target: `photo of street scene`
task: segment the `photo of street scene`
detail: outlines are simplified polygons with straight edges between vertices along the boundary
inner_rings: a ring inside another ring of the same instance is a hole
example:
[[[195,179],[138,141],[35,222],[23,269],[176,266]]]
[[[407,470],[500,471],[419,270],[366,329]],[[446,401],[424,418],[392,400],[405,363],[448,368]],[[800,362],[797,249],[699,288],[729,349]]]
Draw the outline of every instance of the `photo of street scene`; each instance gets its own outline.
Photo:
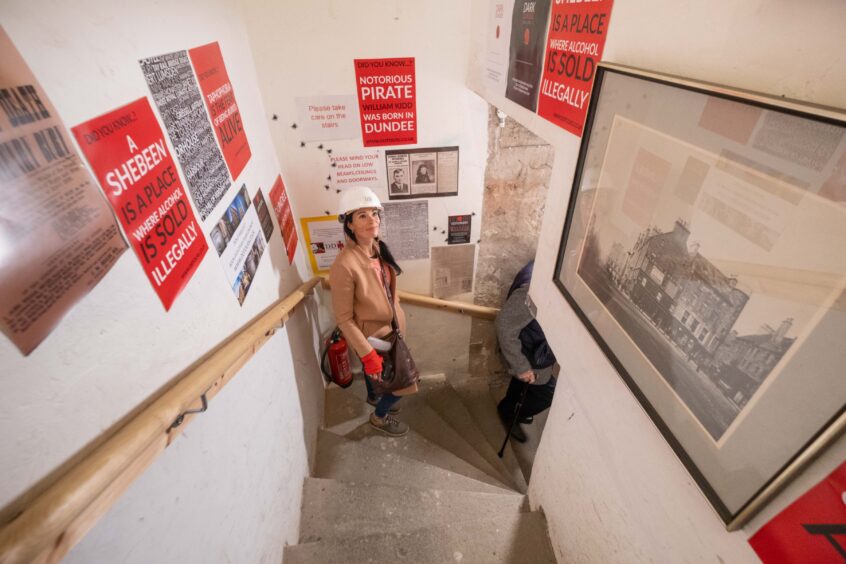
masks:
[[[821,442],[815,439],[835,429],[846,398],[843,376],[846,350],[838,344],[846,330],[846,225],[846,208],[837,188],[846,158],[846,129],[810,114],[802,115],[732,97],[608,68],[601,68],[567,203],[553,279],[562,301],[545,300],[539,312],[540,322],[579,349],[597,345],[611,366],[591,365],[574,377],[594,382],[617,374],[649,417],[726,523],[733,519],[799,456],[813,456]],[[573,331],[573,319],[584,324],[584,335]]]
[[[721,271],[691,241],[690,227],[682,218],[669,225],[653,225],[640,232],[633,241],[618,238],[602,244],[596,229],[596,216],[592,216],[578,268],[578,274],[716,442],[720,438],[796,340],[793,317],[773,314],[770,318],[755,320],[761,328],[756,331],[739,330],[738,321],[754,296],[737,277]]]
[[[705,150],[678,137],[615,114],[603,149],[589,156],[571,219],[577,227],[567,244],[573,258],[569,267],[578,291],[592,295],[615,321],[614,331],[624,334],[633,348],[613,352],[629,356],[623,362],[628,371],[637,356],[648,361],[701,428],[718,444],[729,439],[744,410],[753,411],[756,405],[842,291],[846,275],[846,251],[828,241],[845,235],[844,208],[809,191],[796,177],[780,172],[787,166],[758,151],[744,156],[720,150]],[[670,417],[674,405],[659,402],[656,407]],[[653,377],[639,370],[634,377],[641,379]]]

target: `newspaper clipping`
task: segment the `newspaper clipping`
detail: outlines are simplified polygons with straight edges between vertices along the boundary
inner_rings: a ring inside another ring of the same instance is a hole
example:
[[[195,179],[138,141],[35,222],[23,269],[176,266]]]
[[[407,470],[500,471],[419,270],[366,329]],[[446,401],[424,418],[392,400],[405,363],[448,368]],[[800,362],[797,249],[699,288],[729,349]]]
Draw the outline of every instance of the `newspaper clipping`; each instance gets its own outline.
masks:
[[[459,147],[448,147],[394,150],[385,150],[389,199],[403,199],[446,196],[456,196],[458,192],[458,175]]]
[[[472,292],[472,288],[474,272],[475,248],[474,244],[468,245],[432,247],[431,265],[432,287],[433,297],[443,299],[453,297],[458,295]]]
[[[395,203],[385,203],[381,229],[382,235],[397,260],[412,260],[429,258],[429,244],[428,201],[422,201]]]
[[[54,107],[4,30],[0,27],[0,183],[3,195],[0,206],[0,328],[25,356],[38,346],[77,302],[83,298],[108,272],[126,248],[107,204],[86,172]]]

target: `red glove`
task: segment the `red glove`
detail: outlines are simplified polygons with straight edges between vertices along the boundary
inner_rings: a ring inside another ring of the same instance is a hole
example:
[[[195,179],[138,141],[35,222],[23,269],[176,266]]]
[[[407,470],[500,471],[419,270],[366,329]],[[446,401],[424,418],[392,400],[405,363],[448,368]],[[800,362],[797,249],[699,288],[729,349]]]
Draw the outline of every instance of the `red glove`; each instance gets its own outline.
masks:
[[[365,374],[377,376],[381,375],[383,368],[383,359],[374,348],[367,354],[361,358],[364,368]]]

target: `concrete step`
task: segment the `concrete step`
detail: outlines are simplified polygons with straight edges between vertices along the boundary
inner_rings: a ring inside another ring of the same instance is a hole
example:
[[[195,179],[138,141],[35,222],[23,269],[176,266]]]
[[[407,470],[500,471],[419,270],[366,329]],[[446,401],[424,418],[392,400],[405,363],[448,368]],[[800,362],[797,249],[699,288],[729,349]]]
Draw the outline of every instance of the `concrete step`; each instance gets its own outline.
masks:
[[[343,388],[333,385],[326,389],[324,413],[324,427],[340,435],[346,434],[365,422],[375,408],[366,403],[367,391],[362,375],[357,375],[351,385],[347,388]],[[398,405],[403,408],[425,402],[425,396],[429,391],[446,385],[445,376],[441,374],[432,374],[421,378],[419,386],[420,392],[402,398]]]
[[[453,384],[454,389],[484,435],[489,445],[498,452],[505,437],[506,430],[499,418],[496,408],[496,403],[491,395],[487,382],[482,379],[469,379],[462,382]],[[518,492],[527,492],[527,483],[509,441],[503,456],[502,461],[516,486]]]
[[[335,480],[307,478],[304,485],[299,543],[340,539],[389,532],[408,532],[419,528],[471,521],[481,515],[509,515],[528,511],[528,504],[524,496],[438,490],[422,490],[392,486],[376,485],[367,487]]]
[[[526,563],[539,564],[556,562],[549,541],[544,516],[538,513],[515,513],[498,516],[491,515],[469,520],[423,527],[407,532],[386,531],[382,533],[294,545],[285,547],[284,560],[285,564],[304,564],[342,562],[346,564],[381,562],[426,563],[459,562],[492,564],[497,563]]]
[[[499,472],[498,479],[513,487],[517,487],[509,471],[503,462],[497,455],[496,451],[488,442],[484,434],[477,424],[473,416],[466,408],[457,393],[452,386],[447,384],[429,393],[427,399],[428,405],[454,429],[460,429],[462,435],[485,460]]]
[[[367,447],[324,430],[319,430],[315,469],[315,477],[341,480],[349,482],[385,485],[393,485],[418,489],[433,489],[471,491],[510,495],[507,490],[434,466],[388,451]]]
[[[508,490],[513,490],[512,486],[504,484],[502,478],[498,479],[492,477],[451,453],[421,436],[412,429],[407,435],[397,438],[389,437],[375,429],[367,421],[343,437],[368,447],[391,452],[410,458]]]
[[[346,389],[333,385],[326,389],[324,409],[324,427],[334,429],[348,421],[367,416],[372,412],[373,408],[366,403],[366,389],[362,379],[358,376],[351,385]]]
[[[463,435],[465,429],[455,429],[445,421],[430,407],[423,402],[404,409],[399,418],[406,423],[415,431],[431,442],[448,451],[480,470],[489,476],[500,481],[504,480],[498,470],[481,456]]]

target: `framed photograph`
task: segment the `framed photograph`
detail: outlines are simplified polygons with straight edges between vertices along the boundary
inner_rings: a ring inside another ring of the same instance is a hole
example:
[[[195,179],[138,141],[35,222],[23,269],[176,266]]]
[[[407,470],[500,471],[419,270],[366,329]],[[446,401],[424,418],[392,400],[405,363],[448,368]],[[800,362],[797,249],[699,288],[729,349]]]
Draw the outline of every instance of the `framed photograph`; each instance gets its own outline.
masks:
[[[402,149],[385,151],[389,199],[393,200],[422,198],[458,196],[459,146],[448,147]]]
[[[841,112],[605,63],[598,68],[553,280],[730,529],[739,528],[846,427],[846,348],[843,344],[846,327],[846,123]]]

